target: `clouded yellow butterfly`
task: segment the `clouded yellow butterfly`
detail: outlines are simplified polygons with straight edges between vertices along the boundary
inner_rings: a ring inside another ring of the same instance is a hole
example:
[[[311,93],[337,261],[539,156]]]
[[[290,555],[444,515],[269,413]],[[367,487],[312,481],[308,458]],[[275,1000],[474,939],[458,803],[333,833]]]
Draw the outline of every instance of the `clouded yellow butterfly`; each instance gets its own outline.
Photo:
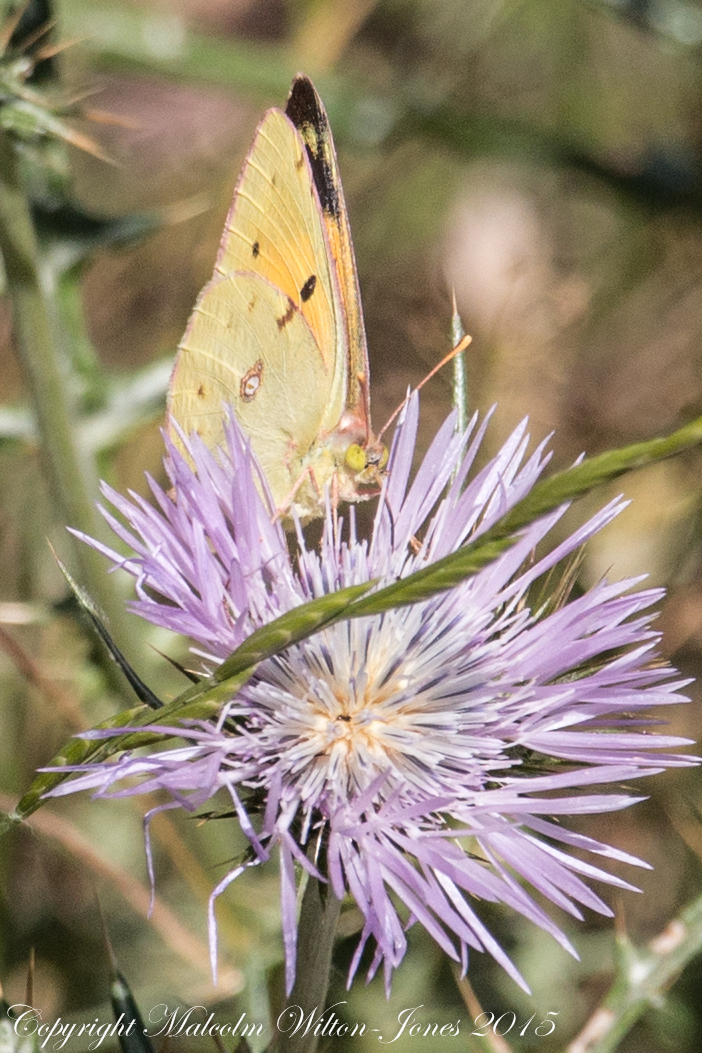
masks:
[[[231,405],[261,464],[278,510],[287,515],[293,503],[303,520],[323,514],[325,486],[331,482],[340,500],[359,501],[376,488],[388,453],[371,433],[366,340],[351,236],[328,119],[311,81],[300,75],[293,82],[285,111],[271,109],[262,118],[239,178],[218,253],[213,278],[200,294],[179,349],[169,391],[169,426],[175,420],[187,434],[198,432],[212,449],[224,441],[224,404]]]

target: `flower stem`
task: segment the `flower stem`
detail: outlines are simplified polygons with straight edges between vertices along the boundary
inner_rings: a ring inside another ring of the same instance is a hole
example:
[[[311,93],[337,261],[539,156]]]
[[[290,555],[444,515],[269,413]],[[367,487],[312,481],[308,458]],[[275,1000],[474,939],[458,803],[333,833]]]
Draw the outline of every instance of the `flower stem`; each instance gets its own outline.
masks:
[[[38,245],[26,195],[21,183],[14,146],[8,134],[0,131],[0,244],[12,306],[14,327],[23,368],[37,420],[40,437],[43,469],[63,522],[93,536],[100,536],[101,531],[94,511],[97,483],[93,465],[81,453],[73,425],[77,417],[76,407],[72,406],[66,376],[68,368],[57,347],[56,328],[40,267]],[[123,641],[127,634],[122,602],[115,592],[97,553],[86,545],[75,546],[73,554],[80,576],[110,621],[113,634]],[[110,660],[104,667],[113,690],[124,691],[123,680]]]
[[[627,941],[620,941],[619,961],[616,979],[609,993],[580,1033],[567,1048],[567,1053],[613,1053],[643,1013],[651,1007],[660,1008],[664,996],[686,966],[702,949],[702,895],[696,899],[656,937],[643,949],[636,948]]]
[[[318,880],[310,876],[303,896],[298,927],[298,937],[296,963],[296,980],[287,1005],[294,1011],[294,1020],[302,1019],[301,1027],[280,1032],[277,1050],[281,1053],[315,1053],[319,1036],[314,1034],[314,1025],[307,1030],[306,1022],[311,1013],[316,1021],[324,1010],[329,981],[333,946],[341,905],[328,884],[321,886]],[[278,1021],[284,1021],[288,1011],[284,1010]]]

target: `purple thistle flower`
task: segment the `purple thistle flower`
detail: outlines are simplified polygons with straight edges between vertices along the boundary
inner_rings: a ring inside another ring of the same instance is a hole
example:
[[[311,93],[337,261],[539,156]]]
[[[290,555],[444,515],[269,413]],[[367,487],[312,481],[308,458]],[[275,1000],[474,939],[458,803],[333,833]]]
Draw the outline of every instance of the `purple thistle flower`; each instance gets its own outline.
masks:
[[[405,954],[407,924],[419,921],[450,956],[466,967],[469,948],[488,952],[526,989],[522,977],[475,913],[476,900],[505,903],[547,931],[575,955],[565,935],[529,894],[528,885],[578,919],[582,905],[609,916],[612,912],[587,884],[592,879],[630,890],[633,886],[568,853],[571,848],[645,867],[643,861],[561,826],[560,817],[619,810],[643,798],[586,791],[590,787],[629,780],[698,759],[664,752],[690,740],[647,732],[649,707],[685,701],[674,669],[655,662],[651,609],[662,590],[630,591],[641,579],[600,584],[562,606],[531,607],[530,586],[610,521],[625,504],[615,499],[546,556],[529,558],[563,513],[561,508],[527,527],[513,547],[459,587],[413,606],[336,624],[260,664],[251,680],[223,709],[218,723],[196,722],[173,730],[185,746],[78,768],[78,776],[52,792],[59,795],[90,787],[103,796],[167,790],[174,802],[193,811],[223,788],[229,794],[258,864],[278,845],[288,991],[294,980],[296,937],[295,863],[330,882],[337,898],[350,892],[365,920],[348,983],[370,938],[375,949],[368,976],[384,965],[386,985]],[[528,436],[522,422],[495,458],[467,481],[488,421],[456,435],[452,416],[441,427],[411,485],[409,481],[417,429],[418,399],[413,396],[398,427],[370,541],[357,539],[352,508],[347,541],[328,509],[320,548],[309,550],[298,528],[299,555],[294,566],[282,526],[271,522],[271,503],[264,478],[234,420],[229,420],[226,451],[215,457],[196,436],[188,444],[193,467],[170,445],[168,465],[175,501],[150,480],[157,506],[103,489],[128,526],[102,512],[133,554],[126,559],[96,542],[90,542],[136,578],[135,614],[192,639],[209,668],[223,659],[255,629],[308,599],[377,577],[382,585],[409,574],[482,533],[529,491],[548,460],[543,444],[525,461]],[[211,894],[210,940],[215,954],[214,901],[245,867],[229,872]],[[310,844],[322,845],[316,864],[311,863]],[[118,785],[133,775],[139,784]]]

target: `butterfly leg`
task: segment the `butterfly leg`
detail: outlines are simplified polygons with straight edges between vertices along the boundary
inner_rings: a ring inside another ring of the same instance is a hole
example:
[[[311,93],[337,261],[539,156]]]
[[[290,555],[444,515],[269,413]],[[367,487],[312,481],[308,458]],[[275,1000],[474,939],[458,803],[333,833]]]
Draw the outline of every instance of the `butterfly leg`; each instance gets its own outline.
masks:
[[[290,490],[281,503],[272,519],[273,523],[287,514],[290,510],[294,502],[294,498],[307,477],[308,477],[317,496],[321,501],[321,493],[312,467],[308,465],[302,471]]]

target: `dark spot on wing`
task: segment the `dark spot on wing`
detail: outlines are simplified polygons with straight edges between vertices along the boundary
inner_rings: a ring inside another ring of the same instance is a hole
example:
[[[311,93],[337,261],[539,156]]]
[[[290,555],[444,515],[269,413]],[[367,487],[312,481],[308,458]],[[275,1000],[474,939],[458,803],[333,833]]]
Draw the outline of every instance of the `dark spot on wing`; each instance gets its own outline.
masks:
[[[292,300],[288,297],[288,306],[285,314],[276,320],[279,330],[281,330],[292,320],[295,309],[295,305]]]
[[[277,185],[277,176],[274,172],[271,178],[271,185],[274,187],[278,186]]]
[[[258,241],[255,241],[252,246],[252,253],[255,259],[259,256],[260,250],[260,245]]]
[[[198,397],[203,398],[207,397],[206,396],[206,390],[204,384],[201,384],[198,389],[197,392]]]
[[[316,275],[312,274],[305,282],[300,291],[301,300],[306,303],[311,297],[315,290],[317,279]]]
[[[297,161],[295,163],[295,167],[298,171],[302,169],[304,165],[304,155],[301,154]]]

